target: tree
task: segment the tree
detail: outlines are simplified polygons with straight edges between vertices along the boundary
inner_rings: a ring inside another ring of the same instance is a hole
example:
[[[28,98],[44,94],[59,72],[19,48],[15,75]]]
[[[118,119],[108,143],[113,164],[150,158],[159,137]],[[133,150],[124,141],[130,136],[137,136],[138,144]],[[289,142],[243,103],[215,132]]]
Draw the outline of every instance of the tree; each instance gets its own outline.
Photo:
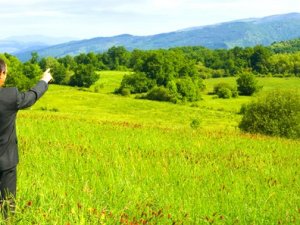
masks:
[[[68,55],[65,56],[57,59],[59,63],[63,64],[65,68],[67,68],[69,70],[73,70],[76,66],[77,64],[72,56]]]
[[[99,75],[95,72],[95,68],[91,65],[85,65],[82,64],[78,65],[74,72],[74,74],[70,79],[70,85],[72,86],[85,87],[89,87],[93,84],[99,79]]]
[[[112,46],[104,55],[104,62],[111,70],[115,70],[126,69],[128,66],[130,57],[130,53],[122,46]]]
[[[195,101],[199,99],[199,90],[204,87],[200,78],[200,74],[194,60],[192,60],[186,57],[183,52],[178,49],[173,49],[171,50],[156,50],[146,51],[134,50],[129,65],[133,67],[136,73],[132,75],[124,76],[123,80],[120,87],[116,92],[121,94],[123,89],[129,90],[133,93],[140,93],[149,91],[152,87],[157,86],[148,93],[149,98],[159,100],[164,99],[168,99],[167,95],[171,94],[172,102],[174,98],[183,101]]]
[[[150,90],[145,97],[147,99],[152,100],[163,101],[172,102],[176,102],[176,99],[174,95],[170,91],[170,90],[162,86],[158,87],[156,86]]]
[[[200,90],[198,86],[195,82],[193,82],[191,78],[188,77],[183,79],[179,79],[176,81],[177,91],[177,98],[181,101],[196,101],[200,99]]]
[[[1,58],[4,59],[9,68],[6,81],[5,84],[6,87],[17,87],[20,91],[24,91],[29,89],[33,83],[31,82],[29,78],[24,75],[23,70],[23,65],[16,57],[6,53],[3,55],[1,55]]]
[[[200,76],[196,66],[195,62],[185,57],[181,51],[177,50],[158,50],[146,51],[142,52],[137,50],[132,54],[133,58],[131,61],[131,65],[135,63],[133,67],[136,72],[141,72],[145,73],[148,78],[156,81],[157,86],[166,86],[168,82],[175,78],[184,77],[195,77]]]
[[[217,96],[220,98],[225,98],[238,97],[238,92],[236,87],[231,85],[227,83],[222,82],[215,85],[214,88],[213,94],[219,95]]]
[[[263,74],[267,74],[268,72],[268,60],[271,55],[271,51],[267,48],[262,46],[257,46],[252,50],[254,51],[250,58],[251,64],[252,69],[258,73]]]
[[[243,115],[242,120],[239,125],[239,128],[247,132],[254,133],[259,133],[269,135],[285,137],[292,138],[300,138],[300,94],[299,90],[275,90],[261,97],[249,104],[242,107],[241,111]]]
[[[238,79],[236,80],[237,84],[237,87],[240,95],[244,95],[249,96],[256,92],[258,92],[262,87],[258,85],[258,82],[256,78],[253,74],[249,73],[242,73],[244,74],[240,74]]]
[[[52,69],[51,70],[51,73],[54,79],[54,81],[53,82],[57,84],[66,84],[67,77],[68,73],[66,68],[65,68],[64,64],[61,63],[56,59],[52,57],[48,57],[42,59],[39,64],[42,69],[45,70],[48,68]]]
[[[42,74],[42,71],[38,64],[33,64],[29,62],[27,62],[23,64],[23,70],[22,70],[24,75],[29,79],[31,84],[34,85],[40,78]]]
[[[166,86],[167,82],[171,80],[175,77],[176,73],[174,70],[174,67],[172,61],[164,51],[152,51],[145,55],[143,59],[142,58],[143,63],[140,69],[140,72],[142,72],[146,74],[149,79],[155,80],[158,86],[162,86],[160,85]]]
[[[37,64],[39,60],[39,56],[37,52],[32,52],[31,55],[31,59],[28,61],[32,64]]]
[[[123,78],[120,87],[116,92],[121,94],[122,90],[126,89],[130,91],[130,93],[141,93],[146,92],[152,88],[155,84],[155,81],[152,80],[146,77],[146,74],[141,72],[137,72],[137,73],[126,75]]]

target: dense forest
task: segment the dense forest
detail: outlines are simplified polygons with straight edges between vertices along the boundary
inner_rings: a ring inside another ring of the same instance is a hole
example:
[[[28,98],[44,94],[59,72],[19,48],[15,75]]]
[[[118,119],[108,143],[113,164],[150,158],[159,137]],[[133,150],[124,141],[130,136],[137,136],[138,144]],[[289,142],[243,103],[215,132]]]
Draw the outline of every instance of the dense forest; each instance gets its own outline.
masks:
[[[199,99],[199,91],[203,88],[202,79],[233,76],[239,76],[246,73],[256,76],[271,76],[282,77],[293,76],[300,77],[300,39],[275,43],[268,47],[261,46],[249,47],[245,48],[237,47],[228,50],[222,49],[213,50],[203,47],[182,47],[172,48],[165,50],[137,50],[129,51],[121,46],[112,47],[108,51],[101,53],[95,53],[81,54],[74,56],[67,56],[60,58],[47,57],[41,59],[36,52],[33,52],[29,61],[23,63],[15,57],[6,53],[0,55],[7,63],[9,67],[8,75],[7,86],[16,86],[21,90],[25,90],[34,84],[44,70],[50,67],[54,78],[54,83],[58,84],[82,87],[89,87],[100,78],[96,71],[107,70],[133,71],[125,76],[120,86],[115,92],[121,94],[126,95],[134,93],[148,93],[141,96],[151,99],[161,98],[170,101],[177,100],[194,101]]]

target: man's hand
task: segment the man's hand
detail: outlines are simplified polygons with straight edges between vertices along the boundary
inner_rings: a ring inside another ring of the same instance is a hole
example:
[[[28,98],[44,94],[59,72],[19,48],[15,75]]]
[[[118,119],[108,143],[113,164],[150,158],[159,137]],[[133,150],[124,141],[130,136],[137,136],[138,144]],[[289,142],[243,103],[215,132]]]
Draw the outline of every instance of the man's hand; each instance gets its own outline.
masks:
[[[43,73],[43,77],[40,79],[46,82],[47,83],[49,83],[52,79],[53,81],[53,78],[51,74],[50,73],[50,68],[49,68]]]

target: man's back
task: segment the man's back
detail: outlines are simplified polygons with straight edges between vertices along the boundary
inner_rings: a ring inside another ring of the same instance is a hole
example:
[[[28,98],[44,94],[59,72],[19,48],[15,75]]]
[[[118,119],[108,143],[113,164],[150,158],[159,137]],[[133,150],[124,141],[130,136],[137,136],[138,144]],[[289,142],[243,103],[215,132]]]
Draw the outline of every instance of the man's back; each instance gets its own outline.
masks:
[[[48,87],[48,83],[52,78],[49,68],[43,74],[43,76],[39,82],[32,88],[28,91],[24,92],[19,92],[17,88],[2,88],[6,80],[7,74],[7,66],[4,60],[0,58],[0,218],[2,213],[3,213],[5,219],[8,217],[9,213],[14,213],[15,206],[16,188],[18,157],[18,146],[16,132],[16,117],[18,110],[29,107],[32,105],[44,94]]]
[[[48,88],[48,84],[44,81],[40,81],[32,88],[26,92],[19,92],[17,88],[0,88],[0,171],[8,169],[16,166],[19,160],[18,155],[18,149],[16,131],[16,116],[19,109],[23,109],[29,107],[35,103],[43,94]]]
[[[15,122],[18,109],[17,108],[17,94],[18,92],[16,88],[0,88],[0,170],[4,170],[14,166],[18,163],[18,156],[17,145],[16,130]]]

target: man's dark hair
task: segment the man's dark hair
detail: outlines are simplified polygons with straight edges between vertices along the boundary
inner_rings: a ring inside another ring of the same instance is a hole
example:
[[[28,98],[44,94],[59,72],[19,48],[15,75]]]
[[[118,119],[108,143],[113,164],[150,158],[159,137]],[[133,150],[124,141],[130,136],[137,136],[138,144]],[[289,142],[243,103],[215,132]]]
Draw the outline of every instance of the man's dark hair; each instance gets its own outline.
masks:
[[[6,72],[6,64],[4,60],[2,59],[0,59],[0,73],[5,72]]]

